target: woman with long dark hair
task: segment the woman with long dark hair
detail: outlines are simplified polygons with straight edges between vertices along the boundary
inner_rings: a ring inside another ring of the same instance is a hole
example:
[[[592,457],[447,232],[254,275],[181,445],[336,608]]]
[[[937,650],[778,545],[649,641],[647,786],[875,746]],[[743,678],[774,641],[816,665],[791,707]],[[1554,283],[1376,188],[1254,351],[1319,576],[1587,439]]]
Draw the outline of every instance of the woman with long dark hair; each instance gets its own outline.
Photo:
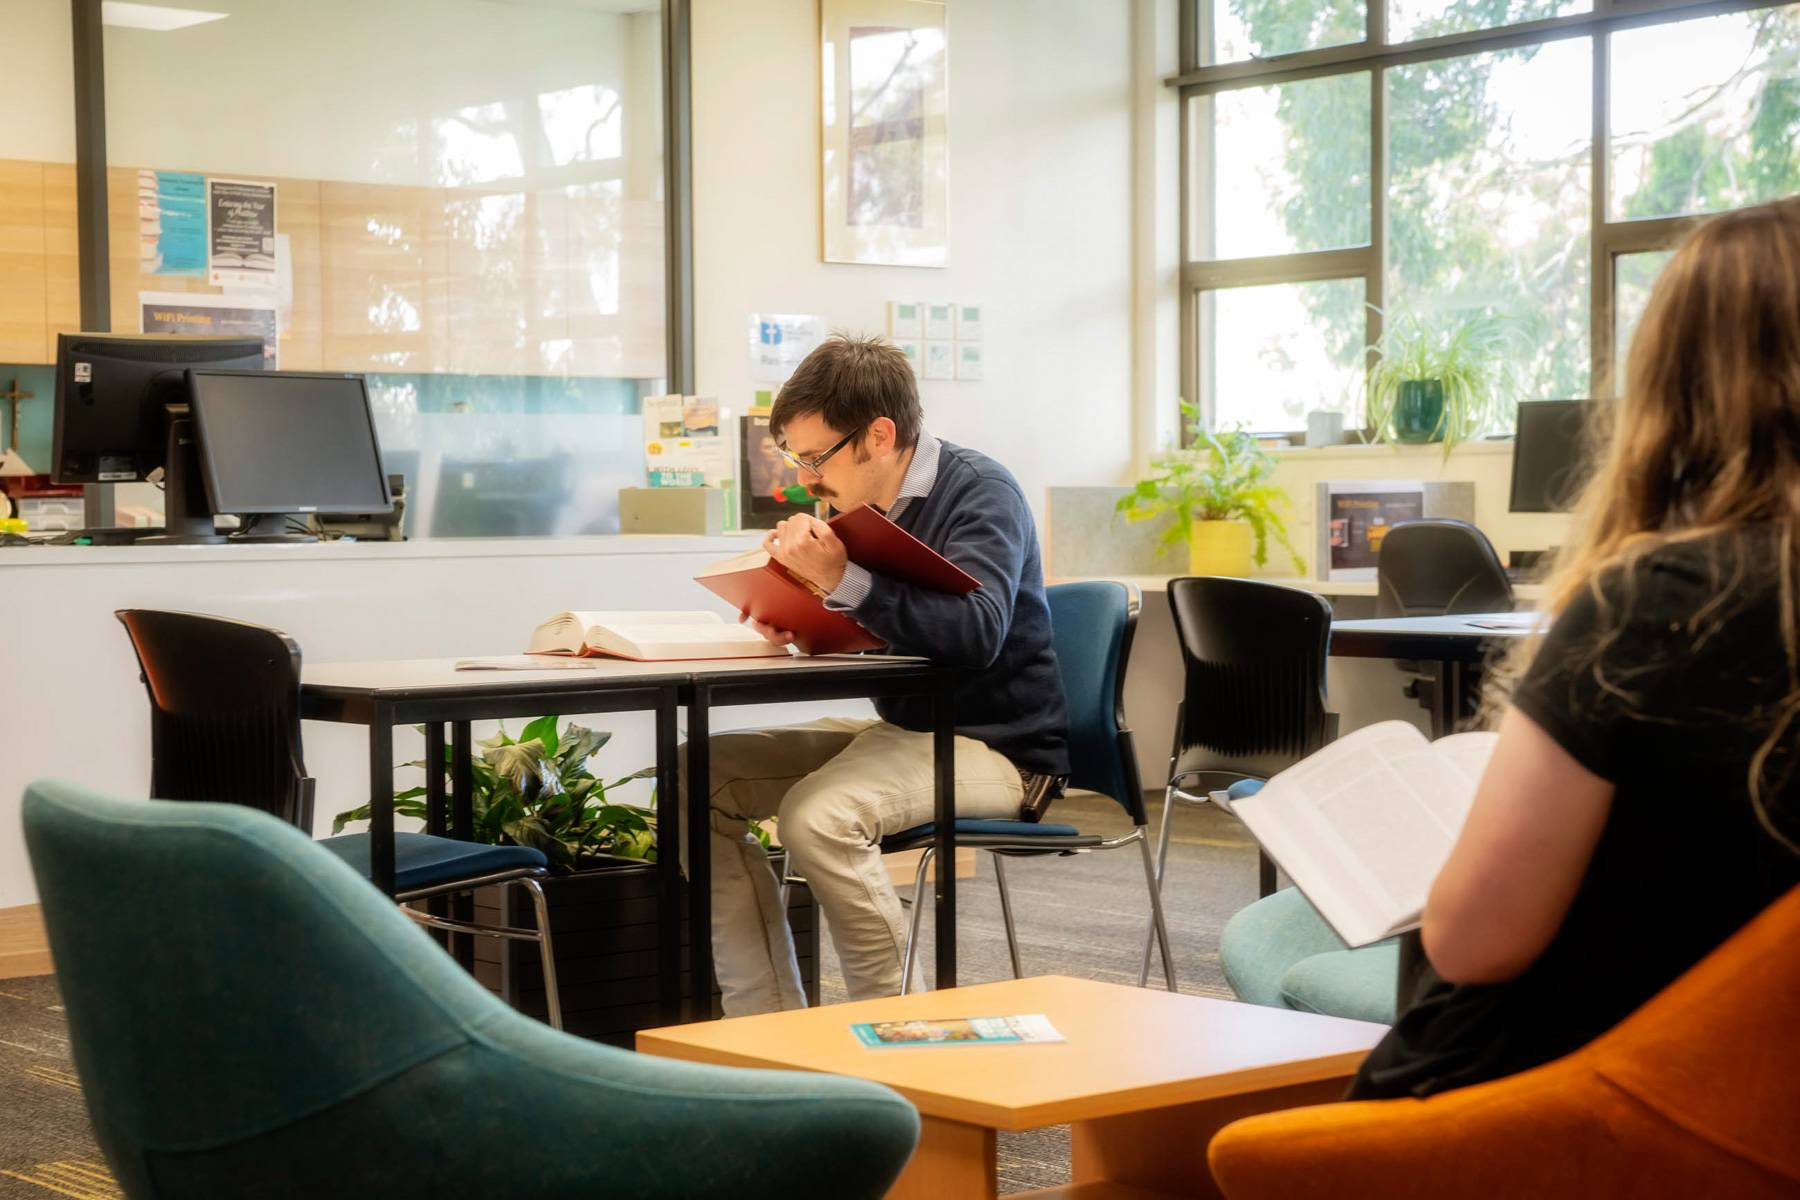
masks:
[[[1498,740],[1464,830],[1429,895],[1421,931],[1430,966],[1402,1002],[1401,1018],[1358,1073],[1352,1098],[1427,1094],[1511,1074],[1566,1054],[1603,1033],[1687,969],[1800,879],[1800,462],[1800,201],[1784,201],[1713,218],[1693,232],[1659,277],[1596,443],[1598,462],[1548,584],[1549,632],[1520,644],[1496,674]]]

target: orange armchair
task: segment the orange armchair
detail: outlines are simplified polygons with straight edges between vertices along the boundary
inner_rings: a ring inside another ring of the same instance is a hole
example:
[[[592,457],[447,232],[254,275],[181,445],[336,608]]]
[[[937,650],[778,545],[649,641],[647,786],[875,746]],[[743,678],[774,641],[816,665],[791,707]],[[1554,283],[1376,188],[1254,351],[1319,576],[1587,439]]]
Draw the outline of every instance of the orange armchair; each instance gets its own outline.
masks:
[[[1422,1099],[1358,1102],[1294,1109],[1240,1120],[1218,1132],[1208,1154],[1218,1188],[1231,1200],[1382,1197],[1386,1200],[1529,1196],[1537,1198],[1623,1196],[1644,1200],[1721,1196],[1753,1200],[1800,1194],[1800,890],[1796,888],[1614,1029],[1574,1054],[1519,1075]]]

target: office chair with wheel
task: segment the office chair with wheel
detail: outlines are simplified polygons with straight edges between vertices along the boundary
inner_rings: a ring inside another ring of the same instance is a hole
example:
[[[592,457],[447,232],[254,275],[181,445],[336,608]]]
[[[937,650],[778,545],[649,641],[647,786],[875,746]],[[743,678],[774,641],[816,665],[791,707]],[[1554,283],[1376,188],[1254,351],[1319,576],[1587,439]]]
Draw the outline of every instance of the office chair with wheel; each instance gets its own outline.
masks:
[[[1376,617],[1403,617],[1508,612],[1516,606],[1512,585],[1490,541],[1474,524],[1447,518],[1421,518],[1398,523],[1384,536],[1378,556]],[[1433,737],[1448,734],[1458,720],[1471,714],[1477,689],[1460,677],[1460,672],[1440,670],[1427,672],[1416,662],[1400,662],[1399,669],[1411,677],[1405,692],[1433,714]]]

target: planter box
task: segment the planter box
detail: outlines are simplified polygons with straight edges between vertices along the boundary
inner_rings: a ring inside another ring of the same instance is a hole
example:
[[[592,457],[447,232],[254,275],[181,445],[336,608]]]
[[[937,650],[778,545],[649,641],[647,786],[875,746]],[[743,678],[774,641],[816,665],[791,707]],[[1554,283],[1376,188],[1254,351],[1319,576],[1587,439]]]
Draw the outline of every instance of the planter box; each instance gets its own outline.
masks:
[[[547,879],[543,883],[549,910],[565,1032],[630,1049],[637,1030],[662,1025],[656,1002],[656,871],[650,864],[621,864]],[[539,948],[535,942],[476,937],[473,971],[477,979],[522,1013],[542,1019],[546,1013]],[[811,892],[801,883],[789,888],[789,914],[802,978],[810,1003],[818,1004],[819,918]],[[475,894],[475,919],[530,928],[533,920],[530,900],[515,886],[482,889]],[[684,999],[691,994],[685,954],[689,936],[683,896],[681,988]],[[711,1013],[721,1016],[715,986]]]

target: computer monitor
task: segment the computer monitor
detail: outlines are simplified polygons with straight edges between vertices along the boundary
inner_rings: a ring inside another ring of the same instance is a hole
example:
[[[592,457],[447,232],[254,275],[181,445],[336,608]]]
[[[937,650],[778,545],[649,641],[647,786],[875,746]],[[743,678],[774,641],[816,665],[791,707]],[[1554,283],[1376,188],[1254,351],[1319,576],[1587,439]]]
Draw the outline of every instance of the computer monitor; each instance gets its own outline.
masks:
[[[1512,512],[1568,512],[1592,468],[1586,453],[1586,429],[1592,400],[1544,400],[1519,402],[1512,470],[1509,508]]]
[[[198,464],[211,512],[252,516],[276,514],[387,513],[393,506],[365,382],[359,374],[194,370],[188,373],[188,394],[197,438]]]
[[[169,430],[167,406],[186,403],[185,371],[196,366],[256,371],[264,363],[264,346],[261,338],[223,336],[125,335],[65,332],[58,335],[51,475],[57,484],[130,482],[144,480],[165,463]]]

